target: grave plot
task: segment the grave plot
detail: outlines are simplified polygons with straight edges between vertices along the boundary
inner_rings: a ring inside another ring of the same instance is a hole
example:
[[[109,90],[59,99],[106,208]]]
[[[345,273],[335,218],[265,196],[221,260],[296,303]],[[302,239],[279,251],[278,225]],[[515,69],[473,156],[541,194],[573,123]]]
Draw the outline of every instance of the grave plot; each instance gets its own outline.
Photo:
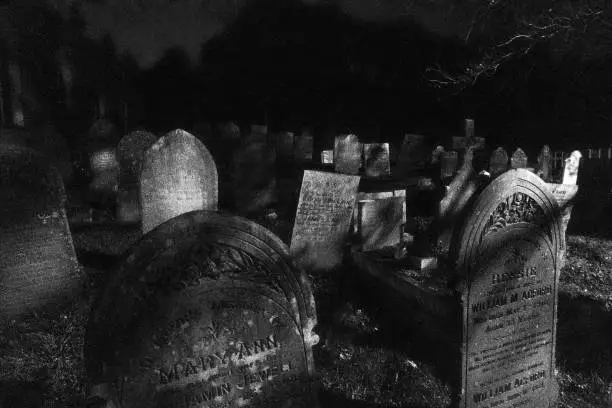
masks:
[[[30,149],[9,145],[0,145],[0,201],[2,205],[0,209],[0,317],[18,318],[40,309],[51,311],[73,298],[80,288],[81,274],[77,261],[64,207],[66,197],[60,173],[41,156]]]
[[[361,277],[379,291],[381,301],[419,336],[432,341],[447,357],[438,361],[442,371],[451,373],[451,383],[455,384],[459,406],[464,408],[497,407],[553,407],[558,395],[555,369],[555,352],[558,285],[564,245],[562,221],[559,205],[549,186],[527,169],[516,169],[505,172],[484,188],[468,206],[467,213],[460,219],[454,232],[449,255],[438,263],[438,267],[428,271],[415,271],[406,261],[381,258],[353,248],[352,255]]]
[[[312,331],[316,323],[314,300],[306,276],[291,263],[287,247],[269,231],[247,219],[215,212],[195,211],[174,218],[158,226],[131,248],[117,274],[94,304],[85,339],[85,356],[87,371],[92,383],[92,392],[125,407],[188,407],[216,402],[222,406],[249,407],[317,406],[312,347],[319,339]]]

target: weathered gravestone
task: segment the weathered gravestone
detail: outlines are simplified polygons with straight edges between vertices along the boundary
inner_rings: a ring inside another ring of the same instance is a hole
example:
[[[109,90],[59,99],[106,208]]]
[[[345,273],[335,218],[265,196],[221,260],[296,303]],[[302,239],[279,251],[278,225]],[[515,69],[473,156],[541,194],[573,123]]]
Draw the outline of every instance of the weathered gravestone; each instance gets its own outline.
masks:
[[[333,150],[323,150],[321,153],[321,163],[326,164],[333,164]]]
[[[87,372],[92,384],[91,392],[123,408],[220,406],[227,407],[317,407],[317,393],[312,348],[319,340],[312,330],[316,323],[316,310],[310,286],[304,273],[292,264],[286,246],[273,234],[259,225],[239,217],[206,211],[194,211],[169,220],[149,233],[130,249],[117,274],[94,304],[86,332],[84,352]]]
[[[275,150],[263,142],[251,142],[245,140],[243,144],[235,151],[233,161],[234,169],[233,173],[234,177],[234,200],[236,211],[241,215],[246,215],[259,212],[264,210],[277,201],[277,183],[275,174],[276,168],[276,154]]]
[[[142,218],[142,232],[146,233],[167,220],[184,213],[196,210],[216,210],[218,203],[218,178],[216,164],[211,154],[201,142],[188,132],[179,129],[171,132],[162,137],[146,151],[140,179],[140,191]]]
[[[119,165],[119,184],[117,202],[117,219],[121,222],[140,222],[141,216],[139,185],[139,180],[143,162],[146,151],[157,141],[157,137],[152,133],[144,131],[134,131],[122,138],[116,148],[117,158]]]
[[[42,156],[30,149],[9,145],[0,145],[0,230],[0,317],[16,318],[34,311],[44,309],[48,311],[73,298],[80,287],[80,272],[64,208],[66,198],[62,180],[57,170],[49,164]]]
[[[307,131],[303,131],[297,138],[294,148],[294,157],[299,163],[310,162],[313,160],[313,153],[314,139],[312,134]]]
[[[389,143],[375,143],[373,144],[364,144],[364,151],[365,173],[366,177],[375,177],[390,176]]]
[[[501,174],[508,170],[508,156],[506,152],[502,147],[498,147],[492,152],[489,162],[489,171],[492,177],[496,177]]]
[[[476,200],[459,233],[455,236],[456,266],[462,278],[463,329],[460,407],[537,408],[554,406],[558,391],[555,369],[555,356],[557,305],[562,231],[558,205],[543,181],[526,169],[507,171],[486,187]]]
[[[403,177],[414,170],[419,170],[427,167],[431,159],[431,152],[430,148],[426,143],[425,136],[421,135],[407,134],[404,137],[400,152],[398,156],[397,165],[394,174],[394,176],[396,172],[398,177]]]
[[[564,167],[564,171],[563,175],[562,184],[573,185],[577,183],[578,174],[578,170],[580,162],[582,156],[580,152],[576,150],[572,152],[569,158],[565,159]]]
[[[443,180],[448,179],[453,177],[458,167],[459,163],[459,159],[458,152],[454,151],[449,151],[447,152],[443,152],[440,161],[440,178]]]
[[[548,145],[544,145],[541,150],[537,158],[537,163],[538,165],[536,174],[541,177],[544,181],[548,182],[552,182],[552,153],[550,148]]]
[[[291,240],[291,254],[297,264],[307,269],[331,270],[342,263],[345,243],[348,235],[352,216],[356,201],[360,177],[356,176],[306,170],[304,173]]]
[[[528,163],[528,159],[526,154],[525,153],[521,148],[517,148],[512,155],[510,159],[510,168],[515,169],[522,168],[526,168]]]
[[[339,173],[352,174],[358,174],[362,161],[362,150],[363,146],[356,135],[352,134],[338,136],[336,137],[334,147],[334,159],[335,171]]]
[[[385,198],[364,200],[358,201],[358,214],[356,223],[362,251],[369,251],[397,245],[400,241],[404,219],[404,213],[405,197],[389,197]]]

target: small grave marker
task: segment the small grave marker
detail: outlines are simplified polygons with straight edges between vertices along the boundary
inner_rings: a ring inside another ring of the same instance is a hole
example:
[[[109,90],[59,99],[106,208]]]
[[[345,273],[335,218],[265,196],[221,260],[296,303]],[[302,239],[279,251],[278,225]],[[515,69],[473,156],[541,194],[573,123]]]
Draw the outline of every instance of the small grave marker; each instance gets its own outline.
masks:
[[[512,169],[525,168],[527,167],[528,160],[527,156],[524,151],[520,148],[517,148],[512,155],[510,161],[510,166]]]
[[[504,148],[498,146],[491,155],[489,163],[489,171],[492,177],[496,177],[501,174],[508,170],[508,156]]]
[[[241,215],[246,215],[264,210],[277,200],[277,188],[275,172],[276,160],[276,153],[274,149],[262,142],[258,142],[250,143],[246,140],[239,149],[234,152],[234,197],[236,210]]]
[[[390,175],[389,143],[375,143],[373,144],[364,144],[363,149],[364,149],[365,175],[368,177],[381,177]]]
[[[544,145],[541,150],[538,156],[537,161],[538,166],[537,173],[544,181],[548,182],[552,182],[552,153],[550,148],[548,145]]]
[[[404,209],[405,197],[386,197],[388,198],[372,199],[359,201],[358,206],[357,228],[361,244],[361,250],[365,251],[369,251],[397,245],[400,241],[404,216]]]
[[[307,269],[332,269],[342,263],[345,242],[347,238],[356,201],[360,177],[357,176],[306,170],[304,173],[291,241],[291,254],[299,265]]]
[[[352,134],[337,136],[335,140],[334,151],[334,157],[335,171],[339,173],[350,174],[358,174],[362,161],[362,152],[363,146],[356,135]]]

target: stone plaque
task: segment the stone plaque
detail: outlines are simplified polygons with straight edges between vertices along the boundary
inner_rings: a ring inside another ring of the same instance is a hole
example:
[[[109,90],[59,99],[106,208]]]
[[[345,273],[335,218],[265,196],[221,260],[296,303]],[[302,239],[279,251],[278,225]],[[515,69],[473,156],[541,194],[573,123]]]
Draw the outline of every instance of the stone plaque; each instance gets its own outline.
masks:
[[[489,162],[489,170],[491,177],[495,177],[507,171],[508,167],[508,156],[504,148],[498,147],[492,152]]]
[[[365,175],[368,177],[375,177],[390,176],[389,143],[375,143],[373,144],[364,144]]]
[[[280,132],[277,136],[277,155],[278,159],[289,159],[293,158],[294,150],[294,140],[295,140],[293,132]]]
[[[369,251],[397,245],[400,241],[403,223],[405,197],[391,197],[379,199],[358,201],[358,216],[357,220],[358,230],[362,251]]]
[[[294,155],[296,160],[299,162],[311,162],[313,159],[313,147],[314,139],[312,134],[307,131],[303,131],[297,138],[295,145]]]
[[[550,148],[548,145],[544,145],[541,150],[538,156],[537,161],[538,166],[537,169],[537,173],[544,181],[548,182],[552,182],[552,153]]]
[[[362,161],[362,149],[363,147],[356,135],[352,134],[348,134],[335,137],[334,154],[335,171],[339,173],[352,174],[358,174]]]
[[[18,318],[36,310],[49,310],[73,298],[80,288],[81,275],[64,208],[66,197],[60,173],[35,151],[26,148],[0,144],[0,247],[0,317]]]
[[[258,142],[250,143],[246,141],[234,153],[234,197],[235,207],[240,216],[263,211],[277,201],[277,188],[275,172],[276,160],[276,153],[274,149],[262,142]]]
[[[459,233],[455,238],[458,270],[464,280],[462,297],[463,309],[462,382],[461,407],[537,408],[554,406],[558,391],[555,370],[555,352],[558,288],[562,239],[559,209],[555,199],[541,179],[525,169],[507,171],[488,185],[476,200]]]
[[[443,152],[440,161],[440,170],[441,174],[440,175],[441,179],[447,179],[453,177],[457,169],[459,164],[459,159],[457,151],[449,151],[447,152]]]
[[[342,263],[345,242],[349,231],[353,210],[356,204],[357,193],[360,177],[356,176],[306,170],[304,174],[291,240],[291,254],[299,265],[307,269],[331,269],[338,266]]]
[[[210,210],[216,210],[218,203],[218,181],[217,168],[213,157],[203,144],[190,133],[178,129],[163,136],[147,150],[142,168],[140,183],[140,192],[142,212],[142,231],[146,233],[167,220],[186,212],[205,209]]]
[[[525,168],[527,167],[528,160],[527,156],[524,151],[520,148],[517,148],[512,155],[510,161],[510,166],[512,169]]]
[[[111,281],[94,306],[86,332],[84,353],[88,375],[92,380],[94,393],[108,400],[116,394],[114,404],[126,407],[186,407],[203,406],[250,407],[317,406],[312,347],[319,339],[311,330],[317,322],[314,301],[306,275],[291,263],[286,246],[261,226],[238,217],[197,210],[170,220],[148,234],[129,250],[116,278]]]
[[[406,176],[411,171],[426,168],[431,160],[431,151],[429,146],[427,146],[425,136],[421,135],[405,134],[398,158],[396,171],[400,177]]]
[[[582,156],[579,151],[573,151],[569,158],[565,159],[563,177],[562,184],[574,185],[577,183],[580,160]]]
[[[140,222],[141,216],[139,194],[139,179],[145,152],[156,142],[157,138],[154,134],[144,131],[135,131],[123,137],[117,146],[116,151],[119,164],[119,183],[117,201],[117,219],[121,222]]]

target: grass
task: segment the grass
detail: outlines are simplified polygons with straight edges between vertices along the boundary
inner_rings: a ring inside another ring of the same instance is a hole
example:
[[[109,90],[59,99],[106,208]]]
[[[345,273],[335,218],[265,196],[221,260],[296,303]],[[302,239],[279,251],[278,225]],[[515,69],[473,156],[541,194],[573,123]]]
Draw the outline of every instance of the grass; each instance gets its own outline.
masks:
[[[320,323],[317,330],[323,341],[315,348],[315,362],[322,381],[321,403],[324,407],[358,407],[367,408],[390,407],[449,407],[454,390],[436,371],[435,365],[421,354],[411,340],[415,336],[400,327],[372,303],[367,292],[351,279],[352,274],[340,272],[323,276],[312,276]],[[612,407],[612,291],[612,241],[599,237],[569,236],[568,241],[567,261],[561,276],[557,350],[561,396],[558,407],[587,408]],[[83,332],[92,293],[97,286],[94,281],[84,284],[84,295],[57,317],[41,316],[22,322],[6,322],[4,330],[0,334],[0,408],[56,407],[84,407],[86,392],[86,378],[82,361]],[[104,275],[105,271],[86,265],[88,275],[95,279]]]

